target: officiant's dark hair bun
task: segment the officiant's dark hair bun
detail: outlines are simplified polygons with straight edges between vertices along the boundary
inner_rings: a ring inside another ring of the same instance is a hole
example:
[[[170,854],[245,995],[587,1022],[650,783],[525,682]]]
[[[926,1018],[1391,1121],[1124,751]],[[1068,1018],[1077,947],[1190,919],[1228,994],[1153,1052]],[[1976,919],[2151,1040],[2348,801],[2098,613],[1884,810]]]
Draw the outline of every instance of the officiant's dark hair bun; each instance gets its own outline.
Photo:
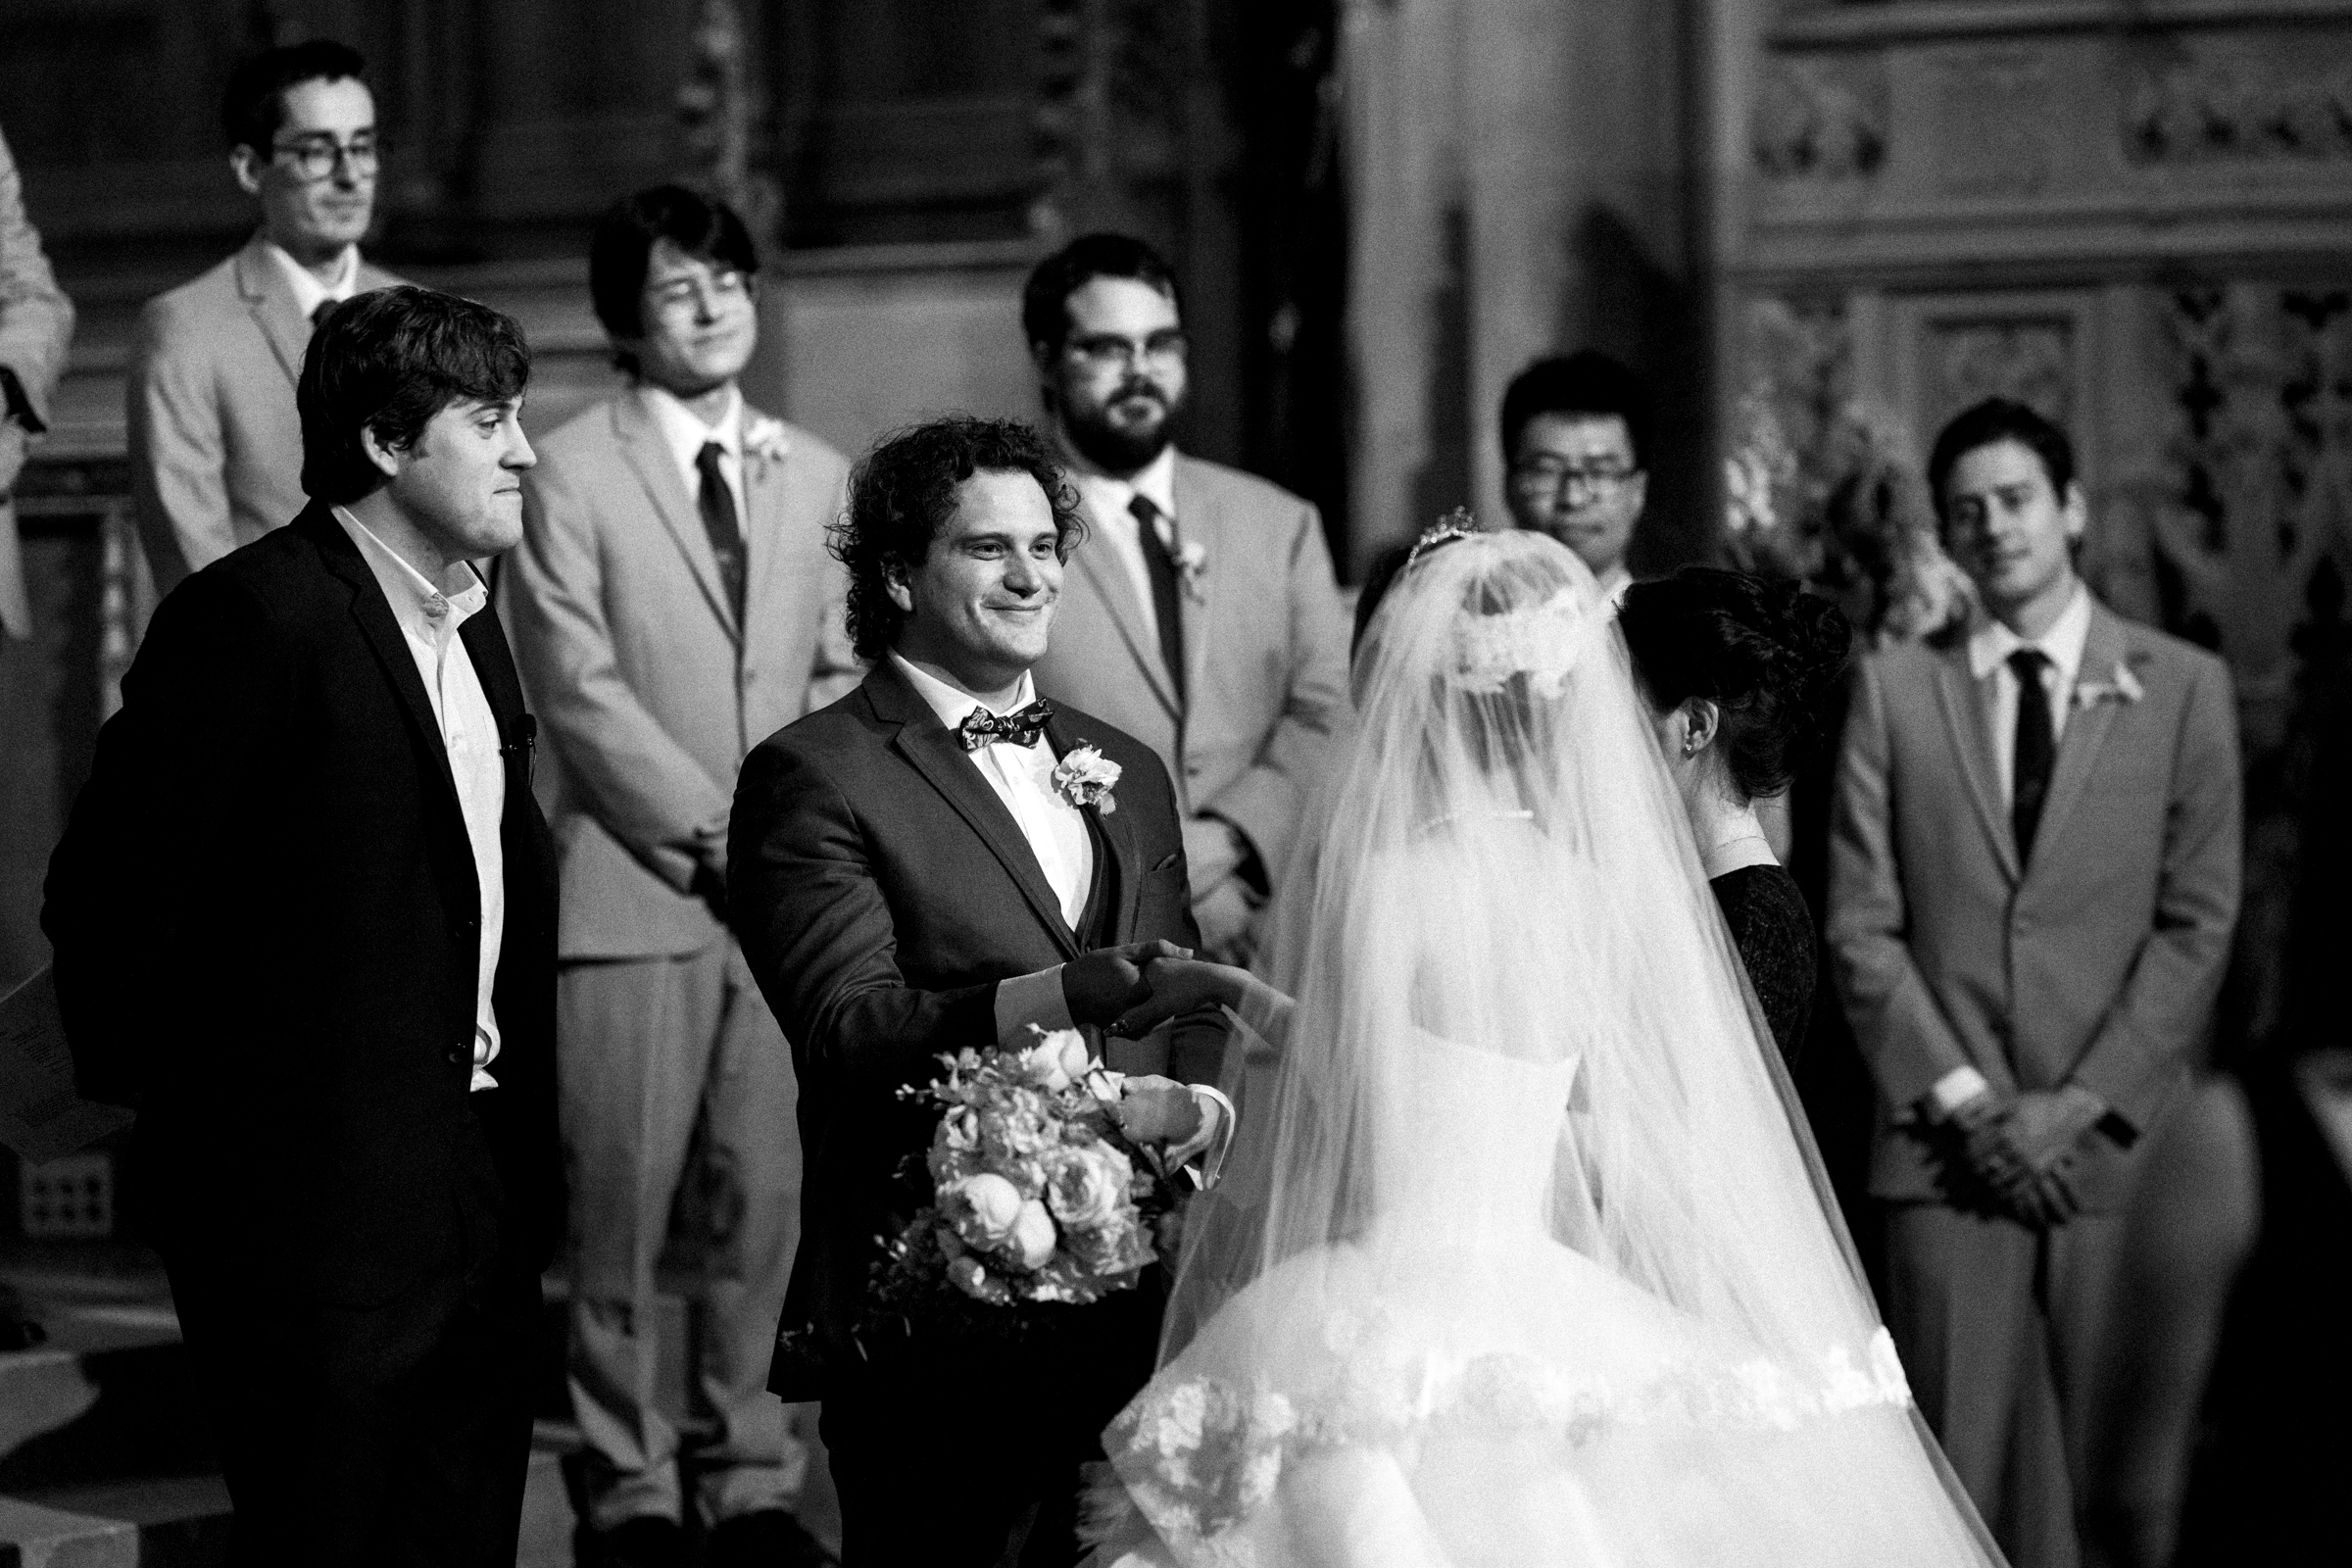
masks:
[[[1726,760],[1733,785],[1744,802],[1786,790],[1799,764],[1822,736],[1824,706],[1847,660],[1852,632],[1837,606],[1798,587],[1721,568],[1690,566],[1663,578],[1635,582],[1627,591],[1618,616],[1643,695],[1658,713],[1668,712],[1693,697],[1715,702],[1719,712],[1717,746]]]
[[[857,657],[869,662],[881,660],[896,643],[906,615],[889,596],[889,569],[918,566],[955,512],[958,488],[978,472],[1027,473],[1037,481],[1052,508],[1060,558],[1064,561],[1086,534],[1077,496],[1041,433],[1024,421],[952,415],[888,433],[857,463],[850,475],[847,512],[831,531],[830,550],[848,570],[847,621]]]

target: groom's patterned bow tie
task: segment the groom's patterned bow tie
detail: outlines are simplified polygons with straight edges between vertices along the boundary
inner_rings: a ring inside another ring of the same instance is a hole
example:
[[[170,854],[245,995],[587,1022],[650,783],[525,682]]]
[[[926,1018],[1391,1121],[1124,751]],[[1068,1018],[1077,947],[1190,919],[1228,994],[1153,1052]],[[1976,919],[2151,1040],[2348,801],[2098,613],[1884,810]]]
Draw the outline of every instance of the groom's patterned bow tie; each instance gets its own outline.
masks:
[[[988,744],[1003,743],[1025,747],[1034,744],[1053,715],[1053,709],[1041,699],[1010,714],[999,716],[977,707],[965,715],[956,732],[963,750],[973,752]]]

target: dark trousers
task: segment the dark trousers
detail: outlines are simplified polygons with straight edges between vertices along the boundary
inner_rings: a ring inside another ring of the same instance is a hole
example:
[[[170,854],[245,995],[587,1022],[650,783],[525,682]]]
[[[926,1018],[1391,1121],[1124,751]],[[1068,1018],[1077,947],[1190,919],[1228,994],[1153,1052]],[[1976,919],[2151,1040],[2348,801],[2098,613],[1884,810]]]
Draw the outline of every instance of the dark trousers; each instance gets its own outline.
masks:
[[[1068,1330],[1016,1343],[968,1343],[878,1357],[823,1401],[819,1425],[841,1503],[844,1568],[888,1568],[919,1562],[929,1568],[1068,1568],[1080,1558],[1076,1530],[1082,1464],[1102,1458],[1100,1434],[1152,1374],[1161,1298],[1155,1273],[1140,1289],[1071,1313]]]
[[[230,1560],[240,1568],[328,1564],[511,1568],[515,1559],[532,1422],[531,1383],[542,1317],[537,1272],[504,1261],[429,1276],[383,1304],[358,1308],[323,1304],[257,1287],[252,1273],[222,1266],[219,1251],[189,1247],[166,1250],[175,1305],[218,1424],[234,1517]]]

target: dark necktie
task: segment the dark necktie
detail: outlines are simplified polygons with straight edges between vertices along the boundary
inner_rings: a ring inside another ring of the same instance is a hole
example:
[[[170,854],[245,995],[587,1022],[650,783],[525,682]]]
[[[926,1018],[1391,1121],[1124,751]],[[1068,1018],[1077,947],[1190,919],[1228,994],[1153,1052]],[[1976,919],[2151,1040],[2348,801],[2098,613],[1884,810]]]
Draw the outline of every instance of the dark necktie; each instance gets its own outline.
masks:
[[[2051,661],[2037,649],[2025,648],[2012,653],[2007,661],[2018,681],[2018,696],[2013,754],[2012,819],[2015,842],[2021,864],[2029,861],[2050,782],[2055,755],[2055,739],[2050,703],[2042,672]]]
[[[1137,520],[1140,544],[1152,589],[1160,646],[1180,709],[1186,699],[1182,629],[1179,608],[1179,577],[1172,539],[1175,519],[1169,518],[1169,538],[1163,539],[1156,522],[1161,511],[1149,499],[1137,493],[1128,508]]]
[[[981,708],[975,708],[964,716],[956,733],[963,749],[970,753],[990,744],[1001,743],[1026,747],[1034,744],[1053,715],[1052,706],[1041,700],[1005,715],[996,715]]]
[[[699,509],[737,625],[741,627],[745,614],[745,547],[733,496],[721,469],[722,445],[709,441],[699,451],[695,464],[700,477]]]

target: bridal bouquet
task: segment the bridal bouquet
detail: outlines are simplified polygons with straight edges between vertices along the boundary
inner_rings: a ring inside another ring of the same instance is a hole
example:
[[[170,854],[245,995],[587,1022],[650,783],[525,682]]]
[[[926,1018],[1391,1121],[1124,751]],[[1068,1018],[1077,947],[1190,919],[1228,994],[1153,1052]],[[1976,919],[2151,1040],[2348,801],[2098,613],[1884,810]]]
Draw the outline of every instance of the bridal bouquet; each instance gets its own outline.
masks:
[[[1152,1153],[1128,1138],[1110,1112],[1120,1098],[1122,1076],[1093,1063],[1077,1031],[1039,1032],[1035,1045],[1021,1051],[967,1051],[941,1058],[948,1074],[925,1087],[901,1093],[938,1104],[944,1112],[924,1160],[933,1198],[888,1246],[869,1298],[874,1316],[889,1321],[956,1318],[966,1327],[1009,1329],[1035,1305],[1085,1303],[1135,1286],[1144,1270],[1172,1248],[1179,1189]]]

